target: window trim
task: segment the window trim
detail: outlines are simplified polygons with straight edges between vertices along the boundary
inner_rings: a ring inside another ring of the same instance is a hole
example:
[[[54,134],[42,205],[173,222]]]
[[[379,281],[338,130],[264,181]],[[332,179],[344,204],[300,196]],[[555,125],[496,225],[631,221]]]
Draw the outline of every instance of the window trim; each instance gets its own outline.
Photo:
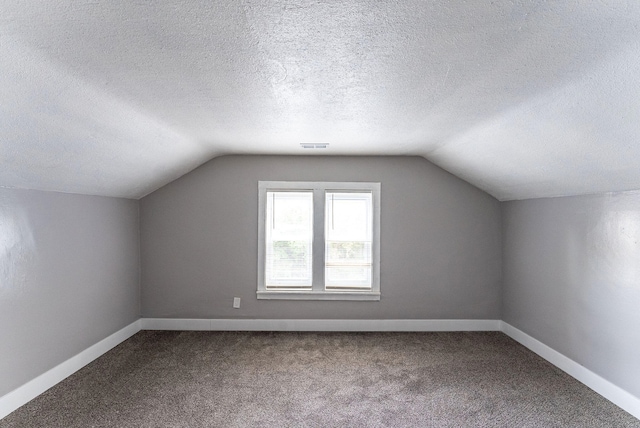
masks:
[[[380,183],[370,182],[315,182],[293,181],[258,181],[258,270],[257,299],[311,300],[337,300],[380,301]],[[370,290],[332,290],[328,291],[324,289],[325,255],[325,242],[324,231],[325,211],[324,200],[326,191],[354,192],[365,191],[372,193],[372,213],[373,217],[372,226],[372,286]],[[265,222],[266,218],[266,191],[313,191],[313,252],[312,265],[313,284],[311,290],[267,290],[265,284],[266,238]]]

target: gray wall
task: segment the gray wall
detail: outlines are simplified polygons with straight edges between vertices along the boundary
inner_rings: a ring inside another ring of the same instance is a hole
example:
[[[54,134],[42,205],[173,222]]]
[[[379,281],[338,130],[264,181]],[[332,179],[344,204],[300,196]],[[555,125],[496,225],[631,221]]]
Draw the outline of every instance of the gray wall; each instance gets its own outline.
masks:
[[[519,201],[503,203],[504,239],[503,255],[504,273],[503,319],[507,322],[640,398],[640,191],[617,194]]]
[[[226,156],[217,158],[141,200],[142,290],[142,313],[144,317],[207,318],[458,319],[500,319],[501,251],[500,203],[492,197],[419,157],[348,157]],[[327,181],[364,181],[381,182],[381,302],[275,301],[256,299],[258,224],[258,180]],[[233,296],[242,297],[242,308],[232,309]]]
[[[0,188],[0,397],[140,318],[139,274],[138,201],[130,200]]]

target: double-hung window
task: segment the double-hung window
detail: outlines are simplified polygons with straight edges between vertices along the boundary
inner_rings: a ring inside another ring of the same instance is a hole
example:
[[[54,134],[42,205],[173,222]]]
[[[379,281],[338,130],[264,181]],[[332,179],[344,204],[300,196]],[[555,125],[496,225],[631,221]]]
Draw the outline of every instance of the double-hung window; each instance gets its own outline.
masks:
[[[380,300],[379,249],[380,223],[380,183],[340,182],[289,182],[259,181],[259,210],[258,299]]]

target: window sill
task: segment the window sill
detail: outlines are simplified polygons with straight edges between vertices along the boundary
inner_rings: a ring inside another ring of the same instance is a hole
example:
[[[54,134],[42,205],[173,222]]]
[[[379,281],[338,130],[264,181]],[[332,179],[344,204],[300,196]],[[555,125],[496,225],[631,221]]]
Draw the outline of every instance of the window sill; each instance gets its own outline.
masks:
[[[367,292],[339,291],[324,292],[310,291],[257,291],[257,299],[272,300],[316,300],[347,301],[380,301],[380,293],[368,291]]]

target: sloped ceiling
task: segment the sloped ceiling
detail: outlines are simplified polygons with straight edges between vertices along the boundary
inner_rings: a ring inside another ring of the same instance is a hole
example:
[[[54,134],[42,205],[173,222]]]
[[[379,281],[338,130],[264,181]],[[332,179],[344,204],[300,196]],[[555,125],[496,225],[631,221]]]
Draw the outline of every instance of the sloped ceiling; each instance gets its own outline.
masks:
[[[238,154],[421,155],[502,200],[640,189],[640,1],[387,1],[284,1],[192,0],[145,2],[126,0],[76,0],[34,1],[0,0],[0,186],[139,198],[220,154]],[[312,151],[300,147],[300,142],[330,142],[328,149]]]

